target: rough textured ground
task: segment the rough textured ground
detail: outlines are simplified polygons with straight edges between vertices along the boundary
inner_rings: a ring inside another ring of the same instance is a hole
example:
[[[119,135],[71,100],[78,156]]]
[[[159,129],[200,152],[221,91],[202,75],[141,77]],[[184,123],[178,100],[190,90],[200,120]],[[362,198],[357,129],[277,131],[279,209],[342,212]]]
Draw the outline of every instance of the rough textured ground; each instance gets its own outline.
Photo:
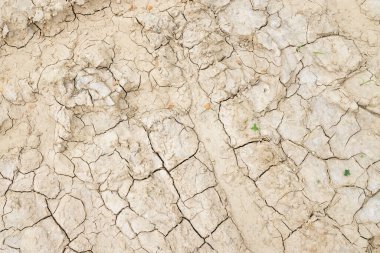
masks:
[[[149,2],[144,0],[0,0],[0,25],[0,252],[42,253],[73,252],[116,253],[122,252],[275,253],[280,252],[297,253],[318,252],[325,253],[380,252],[380,0],[153,0]]]

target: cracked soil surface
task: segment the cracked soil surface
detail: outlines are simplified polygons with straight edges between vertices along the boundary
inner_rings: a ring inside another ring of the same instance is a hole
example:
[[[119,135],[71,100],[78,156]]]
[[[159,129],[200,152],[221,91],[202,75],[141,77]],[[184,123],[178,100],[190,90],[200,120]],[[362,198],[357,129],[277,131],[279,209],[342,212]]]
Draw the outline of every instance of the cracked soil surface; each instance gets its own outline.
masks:
[[[380,0],[69,0],[0,0],[0,252],[11,253],[147,253],[217,253],[315,253],[380,253]]]

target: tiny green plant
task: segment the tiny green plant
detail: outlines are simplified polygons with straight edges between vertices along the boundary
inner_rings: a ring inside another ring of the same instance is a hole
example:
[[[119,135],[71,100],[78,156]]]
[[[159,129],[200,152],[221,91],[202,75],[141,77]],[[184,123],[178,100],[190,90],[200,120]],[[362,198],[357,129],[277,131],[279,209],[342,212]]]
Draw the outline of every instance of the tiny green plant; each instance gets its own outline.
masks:
[[[317,182],[319,184],[322,182],[318,179]]]
[[[316,57],[318,55],[322,55],[325,53],[323,52],[317,51],[313,51],[313,53]]]
[[[255,132],[259,131],[259,129],[256,123],[255,122],[251,128],[251,130],[253,130]]]
[[[350,170],[349,169],[345,169],[344,172],[344,176],[346,176],[346,177],[351,175]]]

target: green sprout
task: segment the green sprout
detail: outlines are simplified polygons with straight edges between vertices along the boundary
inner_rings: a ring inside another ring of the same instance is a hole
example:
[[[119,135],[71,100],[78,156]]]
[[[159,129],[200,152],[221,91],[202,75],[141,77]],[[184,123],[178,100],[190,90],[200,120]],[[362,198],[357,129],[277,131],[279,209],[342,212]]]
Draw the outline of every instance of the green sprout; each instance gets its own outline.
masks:
[[[345,169],[344,172],[344,176],[346,176],[346,177],[351,175],[350,170],[349,169]]]
[[[317,182],[319,184],[322,182],[318,179]]]
[[[318,51],[313,51],[313,53],[316,57],[318,55],[322,55],[325,53]]]
[[[255,122],[251,128],[251,130],[253,130],[255,132],[259,131],[259,129],[256,123]]]

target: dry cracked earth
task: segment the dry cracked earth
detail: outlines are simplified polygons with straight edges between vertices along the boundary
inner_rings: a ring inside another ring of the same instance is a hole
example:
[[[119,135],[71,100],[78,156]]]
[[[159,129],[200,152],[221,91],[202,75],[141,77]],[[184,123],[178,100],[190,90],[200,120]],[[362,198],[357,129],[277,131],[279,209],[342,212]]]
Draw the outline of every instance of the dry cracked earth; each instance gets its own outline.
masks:
[[[0,252],[11,253],[122,253],[191,253],[303,253],[314,252],[327,253],[380,252],[380,1],[375,0],[43,0],[0,0]]]

